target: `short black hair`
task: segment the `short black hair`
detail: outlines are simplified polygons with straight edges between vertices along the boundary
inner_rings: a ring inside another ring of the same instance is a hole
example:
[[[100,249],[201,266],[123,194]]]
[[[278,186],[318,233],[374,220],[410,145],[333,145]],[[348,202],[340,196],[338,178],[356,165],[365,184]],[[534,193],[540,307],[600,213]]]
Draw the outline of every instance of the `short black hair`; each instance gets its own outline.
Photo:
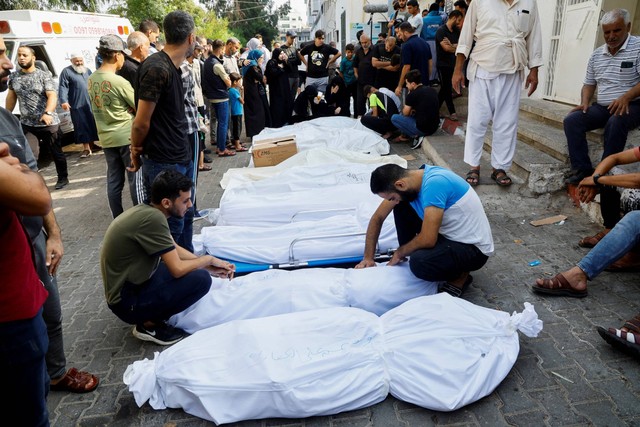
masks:
[[[345,46],[345,51],[354,51],[354,45],[350,43]]]
[[[429,8],[429,12],[438,11],[439,11],[439,7],[438,3],[435,2],[431,4]]]
[[[468,8],[468,6],[465,0],[459,0],[455,2],[453,6],[456,7],[458,7],[466,11]]]
[[[405,177],[408,175],[407,169],[395,164],[387,164],[377,168],[372,172],[370,182],[370,188],[372,193],[376,194],[393,192],[397,192],[395,185],[396,181]]]
[[[146,19],[141,22],[139,26],[138,31],[142,32],[146,34],[149,31],[155,32],[159,32],[160,30],[158,24],[154,21],[150,19]]]
[[[370,94],[373,88],[373,86],[371,85],[365,85],[363,88],[363,93],[365,97],[369,94]]]
[[[448,19],[452,19],[464,16],[462,12],[454,9],[454,10],[451,11],[448,16]],[[463,2],[464,4],[464,1]]]
[[[406,73],[405,80],[410,83],[415,83],[419,84],[422,82],[421,73],[418,69],[413,69]]]
[[[170,170],[164,170],[158,174],[152,182],[150,200],[154,204],[160,204],[162,200],[166,198],[173,201],[180,196],[180,192],[190,191],[193,186],[193,182],[183,174],[174,170],[168,169]]]
[[[229,77],[232,83],[236,81],[241,80],[242,78],[240,74],[235,72],[233,72],[229,74]]]
[[[184,43],[195,30],[195,25],[193,17],[187,12],[180,10],[176,10],[166,15],[163,22],[166,43],[171,45]]]
[[[322,38],[326,36],[326,33],[322,30],[317,30],[315,33],[315,38]]]
[[[414,33],[415,32],[415,28],[412,25],[412,24],[407,21],[400,23],[399,29],[403,31],[406,31],[410,33]]]

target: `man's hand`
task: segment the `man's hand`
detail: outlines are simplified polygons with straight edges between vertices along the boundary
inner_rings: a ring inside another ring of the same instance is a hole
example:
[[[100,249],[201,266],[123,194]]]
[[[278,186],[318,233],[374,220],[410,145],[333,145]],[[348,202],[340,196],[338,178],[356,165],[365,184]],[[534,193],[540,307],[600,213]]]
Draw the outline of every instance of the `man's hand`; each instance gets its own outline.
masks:
[[[456,68],[453,74],[452,79],[452,84],[453,88],[456,93],[460,94],[463,87],[464,89],[465,85],[465,79],[464,75],[462,71]]]
[[[205,268],[212,275],[219,278],[225,278],[232,279],[235,273],[235,265],[231,263],[221,260],[215,257],[211,256],[211,261],[210,265]]]
[[[362,261],[355,266],[353,267],[356,269],[361,269],[365,268],[374,267],[377,265],[375,261],[372,259],[368,259],[364,258]]]
[[[407,258],[401,254],[399,250],[396,250],[393,255],[391,259],[387,264],[387,266],[393,266],[403,262],[407,261]]]
[[[66,111],[69,111],[71,107],[69,103],[62,103],[61,106],[62,109]]]
[[[573,108],[570,112],[579,111],[583,111],[581,112],[586,113],[589,107],[590,106],[586,103],[583,103]]]
[[[130,154],[131,164],[127,169],[128,171],[133,173],[137,172],[140,168],[141,166],[141,162],[140,157],[143,151],[143,147],[138,147],[130,146]]]
[[[537,88],[538,84],[538,69],[537,67],[535,68],[531,68],[526,80],[525,89],[529,88],[528,92],[529,97],[534,93]]]
[[[53,117],[47,114],[43,114],[40,119],[41,122],[45,123],[46,126],[50,126],[53,122]]]
[[[584,178],[579,184],[578,189],[578,194],[579,200],[583,203],[588,203],[594,200],[595,196],[599,193],[598,188],[595,184],[592,176]]]
[[[629,114],[629,101],[625,95],[622,95],[611,103],[608,107],[609,113],[613,115],[618,115],[622,116],[624,114]]]
[[[48,271],[51,276],[55,275],[58,267],[64,254],[64,251],[62,241],[59,237],[48,236],[46,243],[46,264]]]
[[[12,166],[18,169],[24,169],[20,163],[19,159],[11,155],[8,143],[0,142],[0,160],[6,163],[10,166]]]
[[[395,90],[395,92],[396,96],[401,97],[402,91],[402,86],[398,86]]]

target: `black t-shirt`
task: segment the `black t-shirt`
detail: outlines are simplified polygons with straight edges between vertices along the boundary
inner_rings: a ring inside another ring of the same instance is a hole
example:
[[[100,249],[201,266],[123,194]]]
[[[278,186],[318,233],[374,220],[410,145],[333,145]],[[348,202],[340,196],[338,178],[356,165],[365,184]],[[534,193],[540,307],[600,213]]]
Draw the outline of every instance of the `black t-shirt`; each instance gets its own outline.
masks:
[[[303,57],[308,55],[307,62],[307,76],[313,78],[320,78],[328,76],[328,72],[327,65],[331,55],[337,54],[338,50],[326,44],[319,47],[312,43],[303,48],[300,52]]]
[[[301,63],[301,62],[298,56],[298,49],[294,46],[287,46],[285,43],[281,48],[287,55],[287,60],[285,68],[289,78],[294,78],[299,77],[298,67]]]
[[[439,125],[439,105],[438,94],[433,88],[422,85],[410,92],[406,97],[405,102],[405,106],[410,106],[415,112],[416,125],[419,130],[427,135],[433,134],[437,129]]]
[[[437,67],[447,67],[454,68],[455,66],[456,58],[455,53],[447,52],[441,47],[440,42],[447,38],[453,45],[458,43],[460,33],[456,31],[452,32],[446,25],[441,25],[438,29],[435,36],[437,59]]]
[[[180,70],[176,68],[167,54],[161,51],[148,57],[141,65],[138,71],[135,94],[136,106],[139,100],[151,101],[156,104],[151,120],[149,131],[143,145],[145,154],[152,160],[161,163],[184,164],[188,163],[190,159],[187,137],[187,126],[184,99],[185,95]]]
[[[375,83],[376,75],[377,70],[373,67],[372,63],[373,55],[373,49],[371,46],[368,50],[366,54],[362,47],[355,51],[354,58],[353,67],[358,69],[358,84],[363,85],[372,85]]]
[[[400,68],[396,71],[390,71],[381,69],[377,69],[375,82],[374,86],[378,89],[384,87],[394,91],[398,85],[400,74]],[[391,62],[392,57],[396,54],[401,55],[401,49],[397,46],[390,52],[387,51],[383,42],[373,47],[373,57],[384,62]]]

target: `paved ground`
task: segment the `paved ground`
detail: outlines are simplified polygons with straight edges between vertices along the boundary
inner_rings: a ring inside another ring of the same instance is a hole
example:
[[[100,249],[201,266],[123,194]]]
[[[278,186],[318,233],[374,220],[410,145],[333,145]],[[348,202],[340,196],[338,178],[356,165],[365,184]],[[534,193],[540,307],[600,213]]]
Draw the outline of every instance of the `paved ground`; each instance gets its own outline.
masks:
[[[590,284],[590,296],[582,300],[538,297],[530,292],[529,286],[537,276],[553,273],[576,262],[586,251],[577,246],[578,237],[598,231],[564,195],[531,199],[519,196],[516,186],[505,191],[487,184],[478,188],[493,229],[497,252],[482,270],[474,273],[475,281],[466,295],[467,299],[480,305],[509,311],[522,310],[524,300],[533,303],[545,326],[542,334],[534,340],[521,336],[521,352],[515,367],[494,393],[474,404],[452,413],[433,412],[390,398],[372,407],[339,415],[299,420],[262,420],[237,423],[233,426],[374,426],[378,427],[419,426],[588,425],[606,426],[640,425],[640,366],[637,361],[612,350],[595,332],[596,325],[617,326],[640,310],[640,293],[637,274],[604,273]],[[155,411],[146,405],[139,409],[122,381],[123,372],[130,363],[152,355],[162,347],[140,341],[131,336],[131,327],[118,320],[106,307],[99,270],[99,251],[104,233],[111,220],[106,200],[106,167],[103,154],[99,153],[83,161],[73,146],[67,148],[71,183],[66,189],[53,192],[55,210],[63,231],[65,254],[58,278],[63,303],[65,346],[69,365],[88,370],[100,376],[102,385],[94,392],[83,396],[51,391],[48,400],[51,424],[55,426],[203,426],[212,424],[188,415],[180,410]],[[249,154],[241,153],[234,158],[214,159],[213,171],[200,174],[198,208],[216,207],[222,192],[218,183],[226,168],[245,166]],[[559,213],[569,216],[565,224],[534,227],[527,222]],[[423,152],[394,145],[394,153],[416,156],[409,166],[416,166],[426,161]],[[42,171],[51,190],[55,182],[54,167],[50,166]],[[542,262],[536,267],[527,266],[533,259]]]

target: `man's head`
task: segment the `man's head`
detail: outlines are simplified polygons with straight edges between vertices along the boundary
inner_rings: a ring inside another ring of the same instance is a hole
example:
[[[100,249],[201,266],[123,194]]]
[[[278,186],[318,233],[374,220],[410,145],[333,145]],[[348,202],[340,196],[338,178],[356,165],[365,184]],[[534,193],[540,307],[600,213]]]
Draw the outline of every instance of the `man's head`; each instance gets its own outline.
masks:
[[[110,64],[116,64],[116,70],[120,70],[124,64],[125,58],[125,54],[130,55],[131,51],[125,48],[125,44],[120,37],[114,34],[108,34],[110,35],[105,35],[100,38],[99,43],[98,52],[103,59],[103,63]]]
[[[241,44],[239,40],[235,37],[230,37],[232,38],[227,39],[225,46],[225,54],[228,56],[232,56],[236,54],[240,48]]]
[[[217,57],[221,57],[223,53],[225,45],[225,44],[222,40],[218,39],[217,39],[213,41],[212,48],[212,54]]]
[[[396,38],[392,36],[385,38],[385,49],[387,52],[391,52],[395,49],[396,45]]]
[[[398,31],[398,33],[402,35],[402,37],[403,41],[407,41],[410,37],[414,35],[415,29],[409,22],[404,22],[399,26]]]
[[[315,46],[319,47],[323,45],[326,35],[324,31],[322,30],[318,30],[315,32],[315,36],[314,41]]]
[[[377,92],[377,88],[376,88],[371,85],[365,85],[363,89],[363,93],[367,99],[373,93]]]
[[[422,82],[421,78],[421,74],[419,70],[418,69],[414,69],[407,72],[407,73],[405,77],[405,83],[409,91],[415,90]]]
[[[0,35],[0,92],[5,91],[8,87],[8,81],[13,65],[7,55],[7,49],[3,39]]]
[[[127,41],[127,47],[131,52],[130,56],[131,56],[140,62],[144,61],[148,57],[150,50],[150,42],[148,38],[145,34],[139,31],[135,31],[128,36]]]
[[[296,31],[291,29],[286,31],[286,44],[290,46],[294,44],[297,37],[297,33]]]
[[[386,164],[375,169],[371,175],[370,184],[371,191],[384,199],[397,204],[401,201],[410,202],[416,199],[419,193],[420,187],[414,188],[409,177],[409,171],[395,164]]]
[[[439,7],[437,3],[433,3],[429,6],[429,10],[428,8],[429,13],[433,12],[437,12],[439,11]]]
[[[142,32],[149,39],[150,43],[155,43],[160,33],[160,30],[158,25],[155,21],[148,19],[141,21],[139,26],[138,31]]]
[[[84,58],[81,52],[73,52],[70,56],[70,60],[72,69],[77,73],[83,75],[87,70],[85,66],[84,65]]]
[[[629,12],[624,9],[614,9],[604,14],[601,20],[602,30],[603,28],[604,38],[610,53],[614,54],[619,50],[626,40],[631,29],[631,18]]]
[[[359,40],[362,48],[365,50],[369,49],[371,45],[371,40],[369,36],[365,34],[362,34]]]
[[[35,59],[36,61],[35,51],[31,47],[27,46],[20,46],[17,51],[17,63],[23,70],[31,72],[35,67]]]
[[[421,13],[421,15],[423,18],[428,15],[429,11],[427,9],[423,9]]]
[[[181,10],[177,10],[167,14],[163,21],[164,33],[167,46],[177,46],[188,45],[188,48],[185,57],[190,57],[195,46],[195,24],[192,16],[186,12]]]
[[[464,20],[464,16],[462,12],[458,10],[453,10],[449,13],[448,17],[448,21],[447,24],[450,25],[452,31],[459,31],[462,27],[463,22]]]
[[[454,3],[454,10],[460,11],[465,16],[468,8],[467,2],[464,0],[459,0]]]
[[[407,0],[398,0],[398,9],[401,10],[405,10],[407,4]]]
[[[417,0],[409,0],[407,3],[407,10],[410,14],[414,16],[418,14],[420,11],[419,5]]]
[[[150,202],[157,208],[163,211],[165,215],[178,218],[182,218],[192,205],[191,198],[191,191],[193,184],[191,180],[182,174],[174,170],[164,170],[157,175],[151,186]]]

